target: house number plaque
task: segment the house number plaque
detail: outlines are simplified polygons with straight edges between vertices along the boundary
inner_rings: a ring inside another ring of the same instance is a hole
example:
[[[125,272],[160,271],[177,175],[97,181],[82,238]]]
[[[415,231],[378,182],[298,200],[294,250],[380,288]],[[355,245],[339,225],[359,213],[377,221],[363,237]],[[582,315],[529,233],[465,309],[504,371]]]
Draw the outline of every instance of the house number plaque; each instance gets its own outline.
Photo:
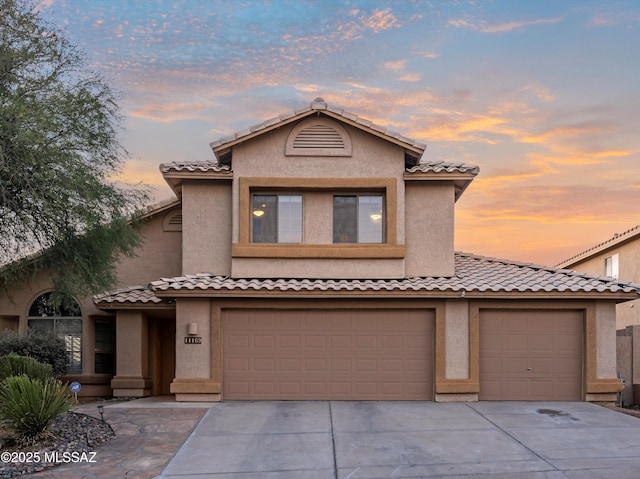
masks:
[[[184,339],[184,343],[187,344],[202,344],[202,337],[196,337],[190,336],[192,337],[185,337]]]

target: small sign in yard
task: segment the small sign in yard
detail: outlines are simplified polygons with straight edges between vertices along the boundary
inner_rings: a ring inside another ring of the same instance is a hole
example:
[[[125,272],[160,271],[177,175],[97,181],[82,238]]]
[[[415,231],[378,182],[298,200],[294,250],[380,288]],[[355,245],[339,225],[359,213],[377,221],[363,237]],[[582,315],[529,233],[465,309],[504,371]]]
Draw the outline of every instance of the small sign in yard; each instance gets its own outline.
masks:
[[[75,381],[69,385],[70,392],[71,391],[74,395],[76,403],[78,402],[78,391],[79,393],[81,389],[81,385],[79,382]]]

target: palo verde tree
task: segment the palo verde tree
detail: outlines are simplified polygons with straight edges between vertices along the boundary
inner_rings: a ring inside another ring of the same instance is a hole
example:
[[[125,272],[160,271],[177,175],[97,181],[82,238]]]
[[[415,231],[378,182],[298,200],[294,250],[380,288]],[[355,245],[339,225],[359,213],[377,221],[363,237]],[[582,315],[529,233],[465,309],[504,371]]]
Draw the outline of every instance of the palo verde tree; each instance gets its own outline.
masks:
[[[102,78],[88,67],[85,55],[70,43],[61,29],[43,19],[32,0],[0,0],[0,284],[6,285],[37,271],[43,271],[49,275],[56,290],[70,295],[86,295],[105,290],[114,284],[117,255],[130,255],[141,239],[131,221],[147,199],[145,189],[118,185],[110,179],[120,171],[128,155],[118,139],[123,119],[117,103],[117,95]]]

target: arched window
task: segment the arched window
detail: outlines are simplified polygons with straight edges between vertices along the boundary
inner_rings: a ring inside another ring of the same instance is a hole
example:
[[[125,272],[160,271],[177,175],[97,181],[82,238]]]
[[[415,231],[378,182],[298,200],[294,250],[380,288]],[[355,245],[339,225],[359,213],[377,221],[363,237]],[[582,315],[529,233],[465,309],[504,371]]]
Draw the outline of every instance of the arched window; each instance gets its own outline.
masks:
[[[80,308],[77,302],[71,298],[65,298],[57,307],[53,292],[47,292],[36,298],[29,309],[28,318],[28,329],[36,334],[52,334],[64,341],[67,353],[67,374],[82,373],[82,317]]]

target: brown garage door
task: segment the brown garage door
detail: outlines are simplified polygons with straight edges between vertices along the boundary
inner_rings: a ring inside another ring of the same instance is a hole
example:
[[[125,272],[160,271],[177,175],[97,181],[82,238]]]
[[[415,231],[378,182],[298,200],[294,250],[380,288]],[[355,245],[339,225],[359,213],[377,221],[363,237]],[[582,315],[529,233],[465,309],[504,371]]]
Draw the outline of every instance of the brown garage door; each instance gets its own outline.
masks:
[[[229,310],[223,313],[223,399],[288,399],[429,400],[433,398],[433,341],[434,315],[431,311],[399,310]]]
[[[583,314],[579,311],[535,311],[483,310],[480,315],[480,400],[544,400],[577,401],[582,400]]]

